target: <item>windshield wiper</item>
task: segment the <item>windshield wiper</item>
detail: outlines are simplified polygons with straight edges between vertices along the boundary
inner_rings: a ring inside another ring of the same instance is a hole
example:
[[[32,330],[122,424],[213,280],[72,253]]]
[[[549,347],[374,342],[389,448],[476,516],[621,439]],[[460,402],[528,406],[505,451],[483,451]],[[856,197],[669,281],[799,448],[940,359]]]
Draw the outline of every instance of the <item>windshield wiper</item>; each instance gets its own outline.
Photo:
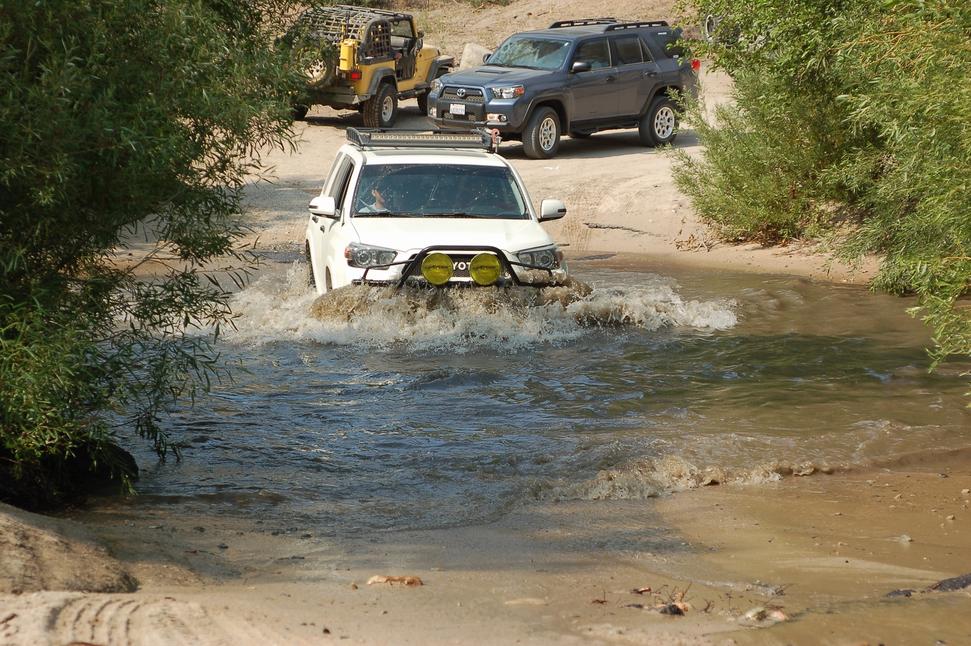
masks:
[[[356,213],[354,217],[362,218],[363,217],[424,217],[420,214],[394,212],[386,210],[379,210],[381,211],[363,212]]]
[[[475,215],[464,212],[445,212],[443,213],[433,213],[425,214],[424,218],[425,217],[444,218],[454,218],[477,217]]]

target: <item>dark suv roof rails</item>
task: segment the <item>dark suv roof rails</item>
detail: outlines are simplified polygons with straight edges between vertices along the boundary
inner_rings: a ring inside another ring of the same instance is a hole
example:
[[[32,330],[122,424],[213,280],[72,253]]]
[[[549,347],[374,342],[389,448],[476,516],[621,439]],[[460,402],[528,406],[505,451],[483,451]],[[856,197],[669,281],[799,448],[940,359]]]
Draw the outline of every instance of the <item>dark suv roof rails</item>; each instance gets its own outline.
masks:
[[[461,130],[435,130],[364,128],[348,127],[345,132],[348,141],[362,148],[404,147],[409,148],[470,148],[487,150],[494,153],[495,140],[492,133],[483,129]]]
[[[599,18],[594,18],[554,21],[548,28],[552,29],[578,26],[593,25],[617,23],[617,19],[612,17],[601,17]]]
[[[655,21],[641,21],[622,23],[610,24],[604,31],[609,31],[650,27],[665,27],[669,26],[669,22],[662,20]]]

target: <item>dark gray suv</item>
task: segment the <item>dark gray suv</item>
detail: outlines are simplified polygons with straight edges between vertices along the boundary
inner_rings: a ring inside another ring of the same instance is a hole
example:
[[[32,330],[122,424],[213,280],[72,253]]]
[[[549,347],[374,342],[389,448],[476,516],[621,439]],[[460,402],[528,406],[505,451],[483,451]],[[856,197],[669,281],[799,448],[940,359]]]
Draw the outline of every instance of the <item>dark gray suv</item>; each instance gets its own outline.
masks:
[[[518,33],[508,38],[477,68],[447,74],[433,81],[428,99],[428,115],[442,128],[466,128],[476,124],[498,129],[505,139],[520,139],[528,158],[550,158],[556,154],[562,132],[579,139],[601,130],[638,127],[642,144],[656,146],[672,142],[678,130],[678,107],[673,98],[677,93],[697,94],[697,61],[688,61],[678,44],[681,29],[673,29],[665,21],[621,22],[609,17],[555,22],[548,29]]]

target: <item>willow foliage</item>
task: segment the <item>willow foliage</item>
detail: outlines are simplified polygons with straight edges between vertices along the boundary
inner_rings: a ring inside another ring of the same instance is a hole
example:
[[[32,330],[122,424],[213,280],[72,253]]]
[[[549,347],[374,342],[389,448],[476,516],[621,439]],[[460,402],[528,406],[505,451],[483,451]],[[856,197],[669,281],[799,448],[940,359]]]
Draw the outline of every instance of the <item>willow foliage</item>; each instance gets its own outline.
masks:
[[[288,10],[283,0],[0,0],[0,497],[11,498],[35,485],[38,502],[71,485],[72,468],[120,470],[112,446],[118,435],[133,431],[149,439],[163,456],[169,445],[157,422],[160,411],[218,373],[215,353],[203,335],[186,334],[193,328],[217,327],[231,318],[226,293],[208,264],[215,258],[235,258],[235,266],[244,270],[249,260],[236,246],[242,233],[240,193],[244,182],[262,174],[261,152],[290,144],[290,98],[300,83],[299,64],[273,46],[279,17]],[[137,262],[117,250],[126,244],[135,248]]]
[[[699,136],[706,149],[700,160],[681,155],[676,179],[702,215],[731,238],[772,242],[799,237],[831,237],[847,259],[874,252],[884,258],[875,286],[895,292],[917,294],[920,305],[913,311],[932,327],[934,364],[951,356],[971,356],[971,148],[971,4],[961,0],[768,0],[739,9],[733,0],[712,0],[695,3],[699,14],[720,17],[712,42],[694,44],[735,79],[734,105],[719,108],[712,123],[699,122]]]

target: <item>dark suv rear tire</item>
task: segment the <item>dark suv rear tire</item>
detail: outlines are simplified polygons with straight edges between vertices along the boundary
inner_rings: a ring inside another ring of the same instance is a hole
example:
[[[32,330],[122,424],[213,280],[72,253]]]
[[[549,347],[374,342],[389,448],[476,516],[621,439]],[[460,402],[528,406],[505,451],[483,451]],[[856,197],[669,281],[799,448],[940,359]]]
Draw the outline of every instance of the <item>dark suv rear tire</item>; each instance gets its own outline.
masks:
[[[559,118],[555,110],[545,106],[537,109],[530,118],[524,131],[522,137],[524,151],[527,157],[534,159],[550,159],[557,153],[560,143],[561,127]]]
[[[655,99],[639,123],[639,135],[642,145],[655,147],[670,144],[676,137],[678,126],[678,114],[676,104],[669,98],[664,95]]]
[[[397,91],[392,83],[381,83],[375,95],[363,103],[363,119],[365,127],[374,128],[389,128],[393,126],[397,113]]]

